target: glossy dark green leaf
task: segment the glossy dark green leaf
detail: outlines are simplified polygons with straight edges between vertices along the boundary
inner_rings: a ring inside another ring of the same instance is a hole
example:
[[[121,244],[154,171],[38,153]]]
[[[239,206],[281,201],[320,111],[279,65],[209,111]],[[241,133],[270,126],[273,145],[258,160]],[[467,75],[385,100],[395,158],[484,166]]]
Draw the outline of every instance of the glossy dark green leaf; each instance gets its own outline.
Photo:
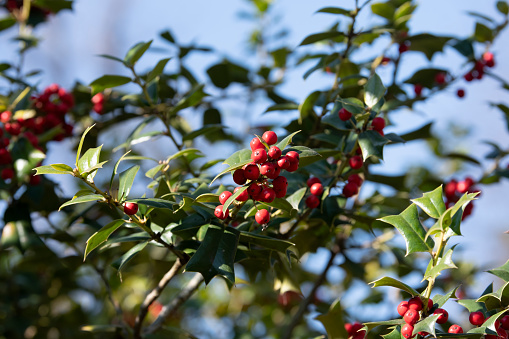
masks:
[[[282,111],[294,110],[298,110],[299,109],[299,105],[294,103],[283,103],[279,104],[276,104],[268,107],[265,112]]]
[[[498,1],[496,5],[497,8],[500,13],[507,15],[509,14],[509,6],[506,1]]]
[[[197,250],[186,265],[185,271],[198,272],[202,274],[207,285],[216,275],[223,276],[231,287],[235,282],[234,266],[233,266],[239,240],[240,232],[230,227],[223,229],[222,227],[214,225],[209,225],[205,237]]]
[[[130,77],[115,75],[105,75],[90,83],[89,87],[92,87],[92,94],[95,94],[101,92],[106,89],[124,85],[132,81]]]
[[[97,55],[100,57],[111,60],[119,62],[125,65],[125,64],[124,60],[121,59],[117,57],[111,55],[103,54],[99,54],[101,55]]]
[[[83,133],[80,140],[77,150],[76,156],[76,160],[75,165],[78,166],[78,164],[81,154],[82,147],[84,142],[84,140],[87,134],[95,125],[96,124],[89,126]]]
[[[123,201],[127,198],[130,192],[132,186],[134,182],[134,179],[140,167],[139,165],[135,165],[124,171],[119,175],[119,188],[117,197],[118,201],[122,202]]]
[[[326,40],[332,40],[337,41],[338,38],[344,38],[345,34],[341,32],[337,31],[331,31],[329,32],[324,32],[308,35],[300,44],[300,46],[307,45],[321,41]]]
[[[380,220],[390,224],[397,228],[402,235],[406,243],[407,248],[406,255],[408,255],[414,252],[432,252],[434,246],[434,242],[430,237],[425,240],[426,232],[419,219],[418,213],[416,205],[412,204],[406,209],[398,215],[387,216],[377,220]]]
[[[314,110],[314,107],[316,103],[320,97],[322,93],[319,91],[315,91],[308,95],[307,97],[301,105],[299,105],[300,116],[299,117],[299,123],[302,123],[303,120],[310,116],[316,117],[316,114]]]
[[[288,241],[257,234],[241,231],[240,234],[240,242],[247,244],[251,246],[261,246],[261,247],[277,251],[285,254],[289,247],[294,246],[292,242]]]
[[[487,310],[486,308],[484,304],[485,303],[481,303],[474,300],[468,299],[458,299],[460,300],[456,300],[456,302],[466,308],[470,313],[473,312],[482,311],[484,314]]]
[[[261,202],[262,205],[264,205],[272,207],[290,213],[292,213],[294,210],[293,206],[284,198],[275,198],[273,202],[269,203],[265,202]]]
[[[232,83],[238,83],[245,84],[249,82],[249,72],[246,68],[239,65],[233,63],[225,59],[222,63],[214,65],[207,70],[209,77],[214,85],[215,86],[223,89],[227,87]]]
[[[125,223],[125,220],[119,219],[110,222],[103,227],[97,232],[96,232],[87,240],[84,255],[84,260],[86,260],[86,257],[95,249],[103,243],[107,241],[110,235],[121,226]]]
[[[158,198],[136,198],[134,199],[129,199],[128,201],[143,205],[159,208],[161,208],[173,210],[173,206],[175,203],[170,201]]]
[[[327,313],[316,316],[315,319],[321,322],[325,328],[329,339],[343,339],[349,336],[345,328],[343,318],[343,311],[340,303],[340,299],[336,299],[331,305]]]
[[[368,322],[363,324],[365,329],[367,329],[367,331],[370,331],[375,328],[380,326],[389,327],[387,326],[393,327],[397,325],[401,325],[404,324],[404,320],[402,319],[393,319],[395,320],[382,321],[372,322]]]
[[[103,196],[99,194],[91,194],[89,195],[84,195],[68,201],[63,204],[59,207],[59,211],[60,210],[65,207],[70,205],[88,202],[96,201],[100,201],[105,200]]]
[[[429,266],[424,275],[423,280],[431,279],[435,279],[438,275],[440,275],[443,270],[457,268],[457,267],[452,260],[452,256],[454,247],[450,249],[441,257],[439,257],[436,265],[432,267]]]
[[[182,150],[175,153],[168,157],[166,160],[169,162],[172,160],[176,159],[183,156],[185,157],[191,155],[193,155],[197,157],[202,157],[203,155],[199,149],[193,148],[188,148],[183,150]]]
[[[234,202],[237,197],[245,191],[248,187],[249,186],[242,186],[236,191],[238,192],[233,193],[232,196],[229,197],[223,206],[223,213],[225,213],[229,206]]]
[[[433,336],[435,336],[435,326],[437,319],[442,315],[438,314],[427,316],[424,320],[420,321],[414,325],[413,334],[417,334],[420,332],[427,332],[431,334]]]
[[[476,24],[474,36],[476,41],[481,42],[491,42],[494,38],[492,30],[485,25],[479,22]]]
[[[359,99],[355,98],[338,98],[336,102],[340,102],[343,108],[354,114],[359,114],[364,112],[364,104]]]
[[[375,73],[374,75],[370,77],[368,81],[364,87],[364,100],[366,105],[371,108],[377,104],[383,97],[385,93],[386,89],[381,80],[379,76]]]
[[[488,310],[492,310],[497,309],[503,307],[509,303],[509,282],[507,282],[502,286],[495,292],[490,293],[482,295],[481,297],[477,299],[477,302],[483,302]]]
[[[146,81],[147,83],[152,81],[153,80],[158,76],[162,74],[167,63],[169,62],[170,58],[166,58],[161,60],[160,60],[152,70],[148,73]]]
[[[148,242],[141,242],[133,247],[127,252],[119,258],[112,263],[112,266],[117,269],[118,273],[120,274],[124,266],[140,252],[147,246]]]
[[[414,35],[408,38],[407,41],[410,41],[409,49],[413,51],[417,51],[422,52],[430,61],[436,52],[443,52],[444,46],[452,39],[451,37],[437,36],[425,33],[422,34]]]
[[[473,47],[472,42],[469,38],[464,40],[458,40],[451,44],[451,48],[452,47],[458,51],[459,53],[468,58],[472,58],[474,55],[474,51]]]
[[[304,187],[302,188],[301,188],[285,199],[292,205],[292,206],[294,209],[299,210],[299,205],[305,194],[307,190],[308,189]]]
[[[427,214],[431,217],[437,219],[446,211],[442,189],[442,186],[440,186],[433,191],[424,193],[422,197],[416,199],[410,200],[418,206]]]
[[[200,195],[194,200],[197,202],[212,202],[217,203],[219,200],[219,196],[218,194],[210,193],[205,193]]]
[[[130,66],[134,66],[136,63],[143,55],[148,49],[150,46],[152,42],[152,40],[151,40],[147,42],[141,42],[136,44],[127,52],[125,57],[124,58],[125,63]]]
[[[377,132],[372,130],[368,130],[359,134],[358,140],[362,153],[365,162],[369,157],[374,156],[380,159],[383,159],[383,147],[390,141],[382,136]]]
[[[455,294],[457,289],[460,287],[458,286],[452,290],[448,292],[448,293],[444,295],[437,294],[432,298],[434,307],[440,308],[441,307],[450,299],[452,298],[455,299],[457,298]]]
[[[52,164],[54,165],[40,166],[35,168],[36,172],[37,171],[35,175],[50,174],[72,174],[73,172],[72,168],[71,167],[64,164]]]
[[[312,149],[305,146],[293,146],[289,148],[283,153],[285,154],[290,151],[294,151],[298,153],[299,153],[299,168],[304,167],[310,164],[323,159],[323,158],[319,153]]]
[[[480,166],[481,164],[478,160],[471,156],[465,154],[452,152],[450,153],[446,153],[442,155],[442,156],[446,158],[462,160],[463,161]]]
[[[85,176],[88,181],[93,181],[94,175],[95,177],[96,172],[92,172],[87,175],[90,169],[99,164],[99,159],[102,147],[102,144],[100,147],[88,149],[78,161],[77,167],[81,175]]]
[[[390,3],[388,2],[384,2],[386,3],[375,3],[371,5],[371,9],[373,13],[384,18],[389,20],[391,22],[393,18],[395,13],[396,8]]]
[[[509,259],[505,264],[501,266],[487,271],[488,272],[504,280],[505,281],[509,281]]]
[[[372,288],[377,287],[383,286],[387,286],[394,287],[407,292],[413,296],[415,296],[419,295],[419,292],[418,292],[414,289],[408,285],[398,280],[391,277],[384,277],[369,283],[370,285],[373,284]]]
[[[400,339],[402,338],[401,331],[401,327],[396,327],[389,333],[381,336],[385,339]]]
[[[435,77],[438,73],[447,73],[447,70],[443,69],[435,68],[428,68],[424,69],[421,69],[413,74],[410,78],[404,81],[405,83],[414,84],[418,84],[424,87],[428,88],[432,88],[436,86]]]
[[[286,137],[278,143],[276,145],[282,152],[286,147],[288,145],[292,142],[292,138],[298,133],[302,131],[299,130],[297,131],[292,133]]]
[[[320,9],[315,13],[320,13],[337,14],[341,15],[350,16],[350,10],[342,9],[344,8],[334,7],[325,7]]]

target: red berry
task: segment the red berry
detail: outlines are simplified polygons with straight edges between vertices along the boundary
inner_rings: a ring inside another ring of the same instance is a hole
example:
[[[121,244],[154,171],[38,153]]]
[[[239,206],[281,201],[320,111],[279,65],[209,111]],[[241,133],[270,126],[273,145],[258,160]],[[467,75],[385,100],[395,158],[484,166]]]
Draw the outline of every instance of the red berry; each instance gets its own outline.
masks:
[[[311,195],[306,198],[305,202],[308,208],[313,209],[318,207],[320,203],[320,199],[315,195]]]
[[[267,153],[265,149],[263,148],[259,148],[252,152],[251,158],[254,162],[259,164],[264,163],[267,159]]]
[[[474,78],[473,73],[471,72],[469,72],[464,75],[464,79],[468,82],[472,81]]]
[[[297,162],[300,158],[300,157],[299,153],[298,153],[294,151],[289,151],[286,155],[287,159],[288,157],[290,161],[294,161],[297,160]]]
[[[223,191],[219,196],[219,201],[223,206],[229,198],[233,195],[230,191]]]
[[[4,168],[1,172],[1,178],[4,180],[12,179],[14,175],[14,170],[11,168]]]
[[[9,164],[12,162],[12,158],[8,150],[4,148],[3,148],[1,149],[0,150],[0,165],[4,165]]]
[[[124,205],[124,213],[126,213],[128,215],[133,215],[137,213],[138,209],[138,204],[130,202],[125,202]]]
[[[282,151],[276,146],[271,146],[269,150],[268,155],[271,159],[277,159],[281,157]]]
[[[374,130],[379,131],[383,130],[385,126],[385,121],[383,118],[379,117],[375,117],[372,122],[372,126]]]
[[[269,176],[270,177],[275,172],[275,168],[274,164],[269,162],[264,162],[260,167],[260,171],[261,175]]]
[[[319,178],[315,177],[310,177],[307,181],[306,183],[308,187],[310,187],[314,184],[317,183],[321,183],[321,180]]]
[[[457,181],[453,179],[447,183],[444,188],[444,195],[447,197],[445,198],[451,199],[455,197],[455,195],[457,188]]]
[[[279,158],[277,162],[279,168],[282,169],[287,169],[290,165],[290,161],[288,157],[284,156],[283,156]]]
[[[320,183],[314,183],[310,188],[311,195],[312,194],[318,196],[320,196],[323,192],[323,185]]]
[[[354,156],[349,159],[349,164],[352,169],[359,169],[362,167],[363,163],[363,161],[361,157],[359,156]]]
[[[277,198],[281,198],[285,197],[287,193],[287,189],[285,187],[284,189],[280,189],[278,190],[274,189],[275,193]]]
[[[265,209],[260,209],[262,210],[258,210],[255,215],[255,219],[258,224],[267,224],[270,220],[270,216],[269,212]]]
[[[91,98],[91,102],[94,104],[103,104],[104,102],[104,94],[102,93],[97,93]]]
[[[427,309],[428,311],[432,309],[434,304],[433,305],[433,301],[430,297],[430,299],[428,299],[428,305]]]
[[[255,180],[259,178],[260,176],[260,170],[256,164],[248,164],[244,170],[244,177],[250,180]]]
[[[459,98],[463,98],[465,95],[465,90],[463,89],[458,89],[457,91],[457,95]]]
[[[401,54],[409,50],[409,46],[407,44],[403,43],[401,43],[398,48],[399,53]]]
[[[356,323],[352,324],[352,335],[356,334],[359,330],[363,328],[363,325],[361,323],[355,322]]]
[[[382,66],[383,65],[386,65],[392,60],[388,57],[383,57],[381,61]]]
[[[419,312],[413,309],[409,309],[405,314],[403,318],[406,323],[412,325],[414,325],[419,319]]]
[[[448,313],[445,309],[439,308],[437,308],[434,312],[433,314],[440,314],[436,322],[439,324],[444,324],[448,319]]]
[[[408,303],[407,301],[403,301],[398,305],[397,310],[397,311],[400,316],[404,316],[407,311],[409,310]]]
[[[291,161],[290,159],[290,165],[286,170],[289,172],[294,172],[298,169],[299,165],[299,161],[297,160],[292,159]]]
[[[255,137],[251,140],[250,144],[251,150],[254,151],[257,149],[265,147],[262,142],[257,138],[259,137]]]
[[[352,196],[357,194],[358,192],[358,186],[354,183],[351,182],[344,185],[342,193],[347,198],[352,197]]]
[[[20,134],[21,130],[21,125],[18,123],[20,122],[14,121],[16,122],[6,123],[5,122],[4,127],[6,131],[6,132],[14,136],[16,136]]]
[[[408,324],[403,325],[401,329],[401,333],[403,336],[403,337],[407,339],[415,337],[412,335],[414,327],[411,325],[407,323]]]
[[[444,84],[446,79],[446,74],[442,72],[440,72],[435,75],[435,82],[440,85]]]
[[[507,339],[508,337],[507,333],[504,329],[500,328],[498,328],[497,331],[497,335],[493,335],[489,334],[485,336],[485,339],[498,339],[502,338],[503,339]]]
[[[32,186],[36,186],[40,184],[41,180],[41,176],[31,175],[29,179],[29,184]]]
[[[344,121],[348,121],[352,117],[352,113],[345,109],[346,108],[341,108],[338,113],[340,120]]]
[[[347,180],[350,183],[356,184],[355,185],[360,187],[362,185],[363,181],[363,180],[358,174],[354,173],[349,176]]]
[[[273,187],[276,190],[284,189],[286,190],[288,186],[288,182],[285,176],[279,176],[272,181]]]
[[[233,179],[236,184],[241,185],[245,184],[247,180],[243,169],[238,169],[234,171],[233,175]]]
[[[12,112],[10,111],[2,111],[4,112],[0,113],[0,122],[4,123],[9,122],[12,116]]]
[[[483,324],[485,319],[484,314],[480,311],[476,311],[478,312],[474,312],[470,313],[469,318],[469,322],[473,325],[479,326]]]
[[[501,325],[503,329],[508,330],[509,330],[509,315],[504,315],[506,316],[503,316],[500,320]]]
[[[216,207],[214,213],[215,216],[220,219],[223,220],[227,218],[229,214],[229,210],[228,207],[224,213],[223,212],[223,205],[220,205]]]
[[[456,324],[452,325],[448,330],[448,333],[453,333],[457,334],[459,333],[463,333],[463,331],[462,327]]]
[[[472,178],[468,177],[462,181],[458,182],[457,185],[456,190],[460,193],[462,194],[467,192],[471,186],[472,187],[474,185],[474,181]]]
[[[423,305],[422,301],[419,296],[415,296],[408,301],[409,309],[413,309],[419,311],[420,311],[423,309]]]
[[[262,139],[269,145],[272,145],[276,143],[277,141],[277,135],[275,132],[271,131],[267,131],[262,135]]]
[[[261,201],[269,203],[273,202],[276,197],[275,191],[272,188],[268,187],[264,187],[261,193]]]
[[[423,88],[423,86],[419,84],[415,84],[414,87],[414,92],[418,97],[421,96]]]
[[[262,186],[255,182],[250,184],[247,190],[250,196],[255,197],[253,196],[257,196],[262,192],[263,188]]]
[[[249,194],[247,190],[247,189],[245,190],[237,196],[236,200],[239,201],[247,201],[249,198]],[[235,193],[242,187],[237,187],[234,189],[234,193]]]
[[[353,327],[351,323],[346,323],[344,326],[349,336],[353,335],[352,331],[352,327]]]
[[[493,67],[495,64],[494,57],[492,53],[490,52],[485,52],[483,55],[483,60],[487,67]]]

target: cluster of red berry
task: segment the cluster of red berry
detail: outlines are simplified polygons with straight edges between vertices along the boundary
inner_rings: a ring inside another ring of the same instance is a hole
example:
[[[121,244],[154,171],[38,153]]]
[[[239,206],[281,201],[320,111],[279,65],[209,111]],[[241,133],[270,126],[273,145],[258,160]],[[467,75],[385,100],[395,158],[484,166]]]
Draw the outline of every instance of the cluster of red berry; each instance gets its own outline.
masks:
[[[309,187],[311,195],[310,195],[306,198],[305,202],[308,208],[313,209],[318,207],[320,203],[320,198],[324,190],[323,186],[320,179],[316,177],[312,177],[307,180],[307,186]]]
[[[444,193],[446,200],[446,204],[447,208],[451,207],[455,203],[458,201],[461,196],[465,193],[471,193],[480,192],[475,186],[475,182],[470,176],[461,181],[457,181],[453,179],[446,183],[444,187]],[[462,220],[471,214],[473,209],[473,200],[464,208]]]
[[[348,334],[348,338],[351,339],[364,339],[366,334],[366,330],[361,330],[364,326],[360,323],[357,322],[353,323],[346,323],[344,326]]]
[[[287,192],[288,183],[286,178],[280,175],[282,169],[292,173],[297,170],[299,166],[299,154],[294,151],[290,151],[283,155],[281,149],[274,145],[278,142],[276,132],[268,131],[263,134],[261,140],[257,137],[253,138],[250,143],[252,152],[251,156],[252,162],[233,172],[233,179],[236,184],[241,185],[248,184],[247,189],[237,196],[236,201],[246,201],[250,198],[255,201],[271,203],[276,198],[283,198]],[[222,192],[219,198],[221,205],[217,206],[214,215],[220,219],[226,219],[229,215],[228,208],[223,214],[223,204],[234,194],[228,191]],[[267,224],[270,220],[270,213],[265,209],[259,209],[255,215],[255,220],[260,224]],[[234,193],[240,189],[240,187],[236,187]],[[268,181],[272,178],[272,182]]]
[[[425,318],[427,314],[439,315],[439,316],[436,322],[439,324],[443,324],[447,322],[448,318],[448,313],[445,309],[439,308],[434,309],[433,301],[428,298],[426,311],[424,309],[424,304],[419,296],[415,296],[407,301],[403,301],[397,306],[397,311],[403,318],[405,322],[401,330],[403,337],[408,338],[414,338],[413,334],[414,326],[421,318]],[[452,325],[449,330],[449,333],[463,333],[461,332],[457,332],[457,327],[462,328],[457,325]],[[419,332],[420,335],[425,336],[429,334],[426,332]]]
[[[0,115],[0,122],[4,125],[0,130],[0,165],[5,166],[0,173],[3,180],[8,180],[14,178],[14,171],[12,167],[12,158],[9,147],[13,142],[19,138],[25,138],[36,148],[44,152],[43,145],[39,140],[39,136],[54,128],[59,128],[53,138],[56,141],[61,141],[66,137],[72,135],[73,126],[65,122],[65,114],[73,107],[74,103],[73,96],[64,89],[55,84],[46,88],[42,94],[31,98],[35,112],[34,116],[26,119],[22,118],[15,118],[11,111],[3,111]],[[40,176],[30,176],[30,185],[37,185],[40,181]]]
[[[358,194],[360,186],[362,185],[363,181],[363,180],[358,174],[354,173],[355,174],[351,174],[347,179],[347,182],[343,188],[343,195],[347,198],[351,197],[357,194]]]
[[[482,79],[485,72],[485,67],[489,67],[490,68],[495,66],[494,55],[490,52],[485,52],[480,59],[476,61],[473,68],[468,72],[464,75],[464,79],[469,82],[475,80],[473,79],[478,79],[478,80]]]
[[[101,114],[105,113],[104,108],[104,103],[105,99],[104,94],[100,92],[100,93],[95,94],[91,99],[91,101],[93,105],[93,110],[97,113],[103,115]]]

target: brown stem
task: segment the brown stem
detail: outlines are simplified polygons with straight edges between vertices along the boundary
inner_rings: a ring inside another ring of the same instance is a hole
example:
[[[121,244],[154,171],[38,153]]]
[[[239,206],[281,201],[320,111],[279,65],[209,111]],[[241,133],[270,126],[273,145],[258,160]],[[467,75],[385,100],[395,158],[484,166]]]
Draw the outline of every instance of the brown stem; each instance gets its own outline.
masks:
[[[286,329],[282,337],[284,339],[292,339],[292,333],[295,328],[301,321],[302,317],[306,311],[308,306],[313,300],[317,290],[326,280],[326,275],[328,271],[332,266],[336,256],[340,251],[340,246],[336,243],[331,250],[329,261],[328,261],[326,266],[318,278],[315,282],[312,289],[309,294],[300,304],[299,308],[297,312],[293,317],[290,323]]]
[[[147,314],[150,306],[161,294],[164,289],[171,280],[177,275],[180,270],[184,265],[181,260],[177,258],[174,264],[171,268],[163,277],[159,282],[157,286],[147,295],[142,304],[138,315],[135,320],[134,329],[134,338],[137,339],[141,338],[141,330],[143,321]]]
[[[156,320],[149,326],[148,326],[144,332],[144,334],[150,334],[156,332],[164,323],[167,319],[174,315],[178,308],[187,300],[188,300],[199,287],[204,280],[203,276],[199,273],[196,273],[186,286],[172,301],[163,307]]]

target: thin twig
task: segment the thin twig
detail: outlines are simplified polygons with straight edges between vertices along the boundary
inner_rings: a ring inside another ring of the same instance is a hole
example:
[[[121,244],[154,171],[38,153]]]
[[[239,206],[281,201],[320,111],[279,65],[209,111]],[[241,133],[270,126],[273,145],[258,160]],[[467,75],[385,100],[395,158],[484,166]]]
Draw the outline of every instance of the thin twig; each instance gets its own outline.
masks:
[[[185,301],[189,299],[198,288],[204,280],[203,276],[199,273],[196,273],[183,290],[168,304],[163,307],[159,315],[155,321],[149,326],[148,326],[144,332],[144,334],[150,334],[155,332],[161,328],[165,321],[169,318],[174,315],[177,310]]]
[[[134,326],[134,338],[141,338],[141,330],[143,321],[147,314],[150,306],[161,294],[164,289],[167,285],[178,273],[183,266],[182,262],[178,257],[174,264],[171,268],[163,277],[159,282],[157,286],[147,295],[142,304],[138,315],[136,318]]]

